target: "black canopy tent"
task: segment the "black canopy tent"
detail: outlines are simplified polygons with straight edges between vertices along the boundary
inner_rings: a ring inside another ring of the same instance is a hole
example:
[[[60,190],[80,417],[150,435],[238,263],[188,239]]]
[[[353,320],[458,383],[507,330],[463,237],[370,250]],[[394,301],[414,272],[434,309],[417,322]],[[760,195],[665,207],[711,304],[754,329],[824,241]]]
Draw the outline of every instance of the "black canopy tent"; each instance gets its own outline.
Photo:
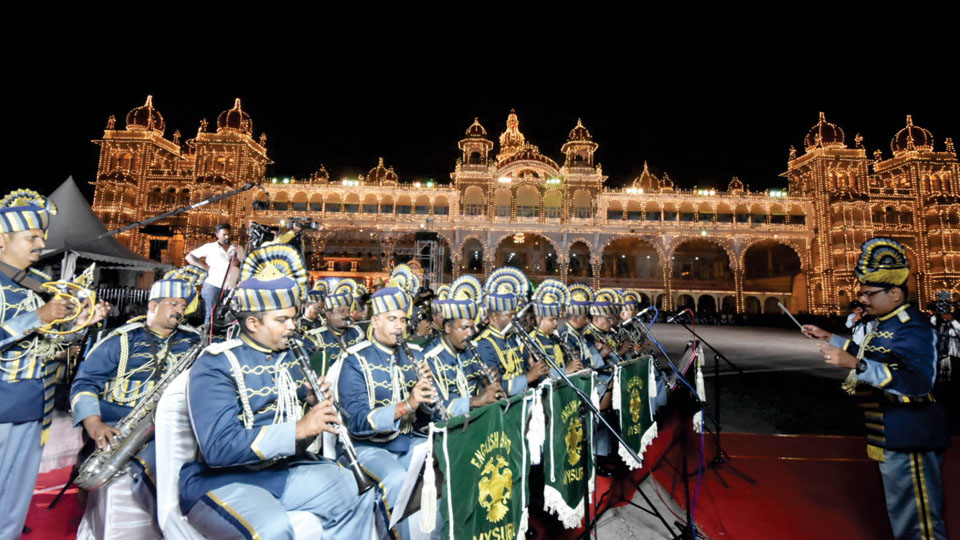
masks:
[[[77,258],[98,262],[98,269],[108,269],[138,273],[171,270],[173,266],[152,260],[135,253],[120,243],[114,236],[103,236],[107,231],[105,226],[94,213],[73,179],[69,176],[49,197],[57,206],[57,213],[51,221],[47,236],[46,247],[41,258],[53,263],[50,259],[58,255],[62,256],[60,279],[68,279],[75,273]]]

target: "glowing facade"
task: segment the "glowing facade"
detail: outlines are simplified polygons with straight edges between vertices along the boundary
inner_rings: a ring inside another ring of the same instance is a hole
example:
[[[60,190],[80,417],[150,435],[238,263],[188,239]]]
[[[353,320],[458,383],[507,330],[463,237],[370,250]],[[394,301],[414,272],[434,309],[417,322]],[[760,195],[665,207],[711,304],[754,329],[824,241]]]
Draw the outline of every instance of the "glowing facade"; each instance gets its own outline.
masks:
[[[332,180],[324,168],[306,178],[263,178],[268,160],[265,135],[255,141],[251,119],[241,108],[240,101],[219,116],[215,133],[203,121],[196,137],[181,143],[179,133],[164,139],[163,117],[148,103],[131,111],[122,130],[111,117],[102,140],[94,209],[109,227],[139,220],[241,185],[263,180],[268,196],[255,190],[221,203],[205,206],[121,238],[135,251],[179,265],[186,251],[209,239],[211,225],[227,219],[240,231],[251,221],[276,225],[293,216],[314,218],[322,227],[305,235],[308,265],[315,273],[371,279],[400,252],[413,245],[415,232],[436,231],[445,246],[446,282],[465,272],[482,278],[495,267],[507,264],[521,267],[535,282],[548,277],[603,286],[638,288],[650,301],[670,309],[689,305],[706,311],[777,312],[778,299],[795,311],[837,312],[851,299],[853,268],[861,241],[880,233],[902,240],[911,250],[913,268],[923,268],[911,285],[924,305],[937,290],[960,290],[960,218],[958,164],[952,142],[947,138],[944,151],[934,151],[932,134],[911,122],[893,138],[893,158],[867,157],[860,135],[848,149],[842,129],[821,119],[806,135],[803,155],[791,150],[786,174],[790,190],[752,193],[735,177],[725,189],[677,189],[667,174],[657,175],[648,168],[626,188],[610,188],[595,155],[599,145],[579,120],[561,149],[563,165],[544,154],[522,134],[518,117],[512,110],[496,143],[476,119],[466,130],[450,184],[404,180],[382,160],[363,177]]]

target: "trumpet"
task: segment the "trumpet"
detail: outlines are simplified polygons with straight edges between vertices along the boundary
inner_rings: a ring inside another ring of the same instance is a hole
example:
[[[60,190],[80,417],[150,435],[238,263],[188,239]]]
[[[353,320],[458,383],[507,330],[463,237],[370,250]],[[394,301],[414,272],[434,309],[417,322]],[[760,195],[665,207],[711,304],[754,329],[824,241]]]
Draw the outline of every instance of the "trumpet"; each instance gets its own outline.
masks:
[[[84,330],[93,320],[96,314],[96,291],[91,289],[95,262],[85,270],[71,280],[67,281],[62,280],[45,282],[41,286],[52,294],[54,299],[65,299],[73,306],[72,312],[64,318],[54,320],[39,327],[38,331],[46,334],[57,335],[66,335]],[[57,329],[62,325],[66,326],[62,329]],[[80,317],[86,313],[85,318]]]

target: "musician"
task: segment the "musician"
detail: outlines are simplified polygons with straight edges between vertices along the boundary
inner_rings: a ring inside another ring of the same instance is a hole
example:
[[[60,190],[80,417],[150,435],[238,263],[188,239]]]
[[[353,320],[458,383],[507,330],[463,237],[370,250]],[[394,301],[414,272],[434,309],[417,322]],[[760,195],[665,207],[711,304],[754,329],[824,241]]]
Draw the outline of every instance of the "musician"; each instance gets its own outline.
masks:
[[[23,529],[42,457],[42,448],[47,440],[52,419],[54,385],[62,373],[62,365],[54,360],[69,344],[63,337],[37,332],[41,326],[63,318],[73,311],[68,300],[55,298],[45,303],[38,294],[45,291],[39,284],[51,278],[29,267],[38,261],[45,245],[45,233],[56,210],[55,204],[31,190],[17,189],[0,200],[0,471],[4,472],[0,486],[0,539],[18,538]],[[97,305],[91,325],[104,318],[110,307],[102,302]]]
[[[436,395],[429,377],[418,379],[416,363],[422,361],[422,350],[416,345],[399,346],[413,302],[409,292],[398,285],[409,284],[409,276],[395,275],[387,286],[372,296],[371,336],[369,340],[360,342],[349,349],[350,357],[342,363],[337,386],[337,396],[347,414],[347,425],[361,464],[381,481],[389,508],[394,510],[412,454],[412,447],[416,442],[413,430],[415,425],[425,425],[433,416],[428,407],[435,403]],[[409,538],[409,525],[405,519],[398,524],[397,531],[402,538]]]
[[[462,415],[470,410],[496,401],[504,395],[498,375],[494,377],[495,383],[487,384],[483,361],[469,342],[473,334],[474,322],[478,314],[477,299],[482,295],[482,287],[474,276],[466,275],[459,278],[451,285],[448,299],[440,302],[440,310],[443,317],[443,334],[427,348],[424,357],[430,368],[441,392],[441,405],[445,407],[450,417]]]
[[[569,287],[570,295],[570,300],[566,310],[566,324],[562,335],[568,348],[579,352],[581,359],[590,358],[589,364],[592,369],[599,369],[605,365],[604,357],[600,352],[605,350],[609,353],[609,346],[604,341],[588,339],[584,337],[583,333],[589,323],[589,311],[594,300],[594,293],[589,286],[582,284],[574,284]]]
[[[544,362],[533,359],[515,334],[504,335],[518,309],[521,298],[525,298],[525,288],[529,283],[525,275],[518,269],[511,267],[503,267],[492,271],[484,286],[484,303],[487,309],[489,324],[475,339],[474,343],[484,363],[497,371],[502,382],[504,390],[511,396],[524,392],[549,372],[549,366]]]
[[[294,248],[280,243],[255,249],[244,262],[233,305],[242,329],[239,338],[209,346],[193,365],[186,388],[188,411],[199,449],[196,459],[183,465],[180,478],[180,506],[190,523],[208,538],[293,538],[293,530],[286,511],[301,510],[313,513],[322,520],[324,537],[355,540],[369,538],[372,532],[376,490],[369,490],[359,497],[357,485],[349,469],[299,449],[322,432],[336,433],[337,411],[328,398],[304,412],[305,402],[313,401],[313,392],[308,392],[305,375],[288,349],[288,340],[295,335],[297,311],[306,286],[306,273]],[[324,395],[327,384],[317,391]]]
[[[307,294],[307,298],[299,324],[298,333],[305,334],[312,330],[316,330],[324,325],[325,308],[324,307],[324,299],[326,292],[326,283],[322,280],[318,280]]]
[[[71,389],[71,408],[75,426],[82,425],[86,434],[98,449],[107,449],[119,442],[120,432],[113,426],[127,415],[151,392],[167,371],[175,366],[187,351],[201,342],[200,331],[179,322],[198,307],[197,285],[203,281],[207,273],[194,266],[170,272],[151,287],[145,318],[137,318],[113,331],[94,345],[80,364]],[[145,511],[155,515],[156,507],[155,470],[155,447],[152,440],[131,462],[130,473],[133,479],[133,494]]]
[[[530,334],[547,354],[550,360],[550,372],[558,377],[557,369],[564,369],[567,374],[572,374],[583,369],[582,361],[577,358],[569,359],[565,357],[561,344],[554,336],[565,306],[569,300],[569,291],[564,283],[554,279],[547,279],[540,283],[535,292],[532,299],[536,325],[535,329]]]
[[[358,282],[354,294],[353,304],[350,311],[350,317],[352,321],[366,337],[368,334],[370,325],[369,318],[371,295],[363,284]]]
[[[438,290],[436,295],[431,299],[430,304],[429,317],[425,317],[418,323],[415,336],[410,341],[424,347],[440,338],[443,334],[443,321],[444,317],[440,307],[442,302],[448,298],[448,294],[450,289],[450,285],[442,285]]]
[[[848,391],[857,395],[865,415],[869,457],[878,461],[883,483],[889,521],[895,538],[946,538],[941,468],[944,450],[949,443],[944,412],[932,396],[937,360],[935,331],[923,314],[908,303],[909,266],[906,249],[894,239],[880,237],[865,241],[854,274],[863,287],[857,296],[868,314],[876,317],[877,323],[860,345],[811,325],[803,325],[804,335],[826,341],[819,346],[827,363],[851,370],[852,380]]]
[[[594,301],[590,308],[591,321],[582,332],[585,338],[597,347],[601,357],[616,362],[621,361],[626,353],[632,349],[632,344],[627,341],[619,343],[613,329],[619,317],[618,315],[622,308],[622,302],[618,293],[614,289],[605,288],[597,291]]]
[[[320,375],[326,375],[327,371],[340,359],[345,356],[344,347],[348,348],[367,338],[358,327],[354,326],[350,314],[355,299],[354,294],[357,285],[352,279],[346,278],[337,283],[332,292],[326,295],[324,299],[324,304],[326,311],[326,325],[308,332],[304,335],[312,344],[314,349],[311,355],[311,363],[315,372]]]
[[[640,308],[641,298],[639,292],[632,290],[626,290],[621,294],[622,302],[619,314],[619,322],[622,323],[629,321],[637,314]]]
[[[230,223],[221,223],[215,226],[216,241],[201,245],[186,255],[186,261],[191,265],[197,266],[204,270],[208,273],[201,291],[201,296],[205,305],[205,323],[212,324],[212,316],[217,303],[225,291],[234,288],[237,281],[240,260],[244,260],[244,251],[242,246],[231,244],[232,229]]]

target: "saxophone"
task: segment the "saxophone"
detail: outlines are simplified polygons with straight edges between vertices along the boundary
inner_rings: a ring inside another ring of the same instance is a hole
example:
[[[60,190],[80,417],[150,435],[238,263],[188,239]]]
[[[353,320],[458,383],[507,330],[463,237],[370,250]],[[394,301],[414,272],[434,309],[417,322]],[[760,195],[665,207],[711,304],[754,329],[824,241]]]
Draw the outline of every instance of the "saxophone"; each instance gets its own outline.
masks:
[[[175,366],[168,371],[146,397],[114,427],[120,431],[119,440],[103,449],[98,449],[86,459],[79,468],[75,482],[77,486],[88,491],[98,489],[126,470],[129,462],[148,443],[153,439],[155,431],[155,410],[163,392],[175,378],[190,367],[206,346],[205,339],[186,352]]]

